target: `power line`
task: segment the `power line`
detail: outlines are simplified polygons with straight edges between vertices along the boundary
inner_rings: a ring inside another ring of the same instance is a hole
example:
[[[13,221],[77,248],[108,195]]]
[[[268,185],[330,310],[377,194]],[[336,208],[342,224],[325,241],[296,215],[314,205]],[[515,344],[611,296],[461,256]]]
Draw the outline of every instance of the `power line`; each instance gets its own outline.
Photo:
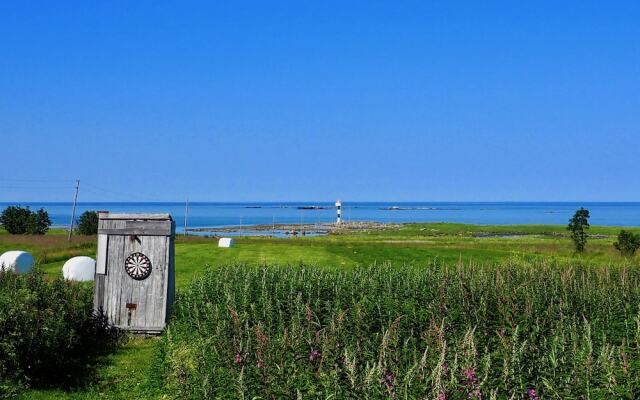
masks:
[[[87,186],[89,186],[89,191],[97,194],[101,194],[96,192],[96,191],[112,195],[117,197],[116,198],[124,199],[128,199],[133,198],[138,200],[151,201],[158,201],[158,197],[154,198],[146,196],[141,196],[138,194],[131,193],[120,191],[115,191],[111,189],[106,189],[90,183],[84,183],[85,191]]]
[[[36,179],[8,178],[0,177],[0,189],[17,189],[40,190],[68,190],[74,187],[70,184],[73,180],[61,179],[44,179],[40,178]]]
[[[74,180],[64,179],[31,179],[9,178],[4,178],[0,177],[0,181],[12,182],[27,183],[34,183],[45,182],[49,183],[54,182],[65,182],[70,183],[74,182]]]
[[[33,191],[52,190],[71,190],[75,189],[75,185],[63,185],[59,183],[76,183],[76,180],[60,179],[55,180],[43,179],[0,178],[0,189],[9,190],[29,190]],[[83,180],[83,191],[97,195],[102,197],[107,196],[112,200],[123,201],[132,200],[153,202],[159,201],[160,197],[156,196],[152,193],[147,195],[125,191],[108,189]]]
[[[33,189],[37,190],[46,189],[71,189],[75,186],[22,186],[8,185],[4,185],[0,184],[0,188],[7,189]]]

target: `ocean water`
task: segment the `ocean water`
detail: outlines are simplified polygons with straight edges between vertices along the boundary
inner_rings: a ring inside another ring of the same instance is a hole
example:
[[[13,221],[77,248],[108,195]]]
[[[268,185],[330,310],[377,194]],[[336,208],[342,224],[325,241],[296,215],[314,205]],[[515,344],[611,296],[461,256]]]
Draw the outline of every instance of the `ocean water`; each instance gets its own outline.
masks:
[[[343,202],[342,215],[344,221],[372,221],[392,223],[417,222],[451,222],[481,224],[566,224],[577,208],[584,207],[590,209],[592,225],[624,226],[640,226],[640,203],[604,202],[411,202]],[[266,202],[244,203],[200,203],[189,203],[188,214],[188,226],[193,228],[198,227],[217,227],[304,223],[319,223],[335,221],[336,211],[333,202],[295,202],[282,203]],[[176,221],[179,232],[184,226],[185,203],[103,203],[78,203],[76,216],[87,210],[107,210],[113,212],[155,212],[170,213]],[[0,210],[9,205],[18,205],[28,206],[32,209],[43,208],[47,210],[55,226],[65,226],[69,224],[71,216],[71,203],[12,203],[0,202]],[[315,209],[300,209],[305,208],[320,207]]]

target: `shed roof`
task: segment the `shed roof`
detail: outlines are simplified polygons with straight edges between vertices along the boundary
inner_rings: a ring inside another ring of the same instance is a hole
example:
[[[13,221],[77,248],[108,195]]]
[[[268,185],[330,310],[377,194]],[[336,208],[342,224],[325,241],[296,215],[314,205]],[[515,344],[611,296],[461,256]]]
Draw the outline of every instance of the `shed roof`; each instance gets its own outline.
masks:
[[[120,220],[172,220],[171,215],[167,213],[119,213],[99,212],[99,219]]]

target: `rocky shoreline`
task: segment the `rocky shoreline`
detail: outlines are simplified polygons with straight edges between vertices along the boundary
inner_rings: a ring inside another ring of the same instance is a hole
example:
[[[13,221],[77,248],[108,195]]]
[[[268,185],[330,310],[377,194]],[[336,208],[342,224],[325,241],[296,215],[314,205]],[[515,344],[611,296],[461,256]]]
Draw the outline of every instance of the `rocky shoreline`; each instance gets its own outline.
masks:
[[[300,224],[287,224],[240,226],[214,227],[190,228],[186,231],[190,232],[207,233],[219,233],[243,231],[254,231],[258,232],[271,231],[281,231],[286,233],[295,235],[300,234],[304,235],[307,232],[313,232],[325,234],[336,234],[385,229],[394,229],[400,227],[402,224],[393,224],[365,221],[359,221],[357,222],[330,223]]]

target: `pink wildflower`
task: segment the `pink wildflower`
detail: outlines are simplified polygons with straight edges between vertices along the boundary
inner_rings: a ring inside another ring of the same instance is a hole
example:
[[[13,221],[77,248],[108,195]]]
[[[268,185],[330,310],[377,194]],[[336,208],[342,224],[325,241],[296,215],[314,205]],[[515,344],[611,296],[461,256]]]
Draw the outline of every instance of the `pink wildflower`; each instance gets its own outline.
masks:
[[[313,349],[309,354],[309,360],[313,362],[314,361],[315,361],[321,357],[321,355],[320,351]]]

